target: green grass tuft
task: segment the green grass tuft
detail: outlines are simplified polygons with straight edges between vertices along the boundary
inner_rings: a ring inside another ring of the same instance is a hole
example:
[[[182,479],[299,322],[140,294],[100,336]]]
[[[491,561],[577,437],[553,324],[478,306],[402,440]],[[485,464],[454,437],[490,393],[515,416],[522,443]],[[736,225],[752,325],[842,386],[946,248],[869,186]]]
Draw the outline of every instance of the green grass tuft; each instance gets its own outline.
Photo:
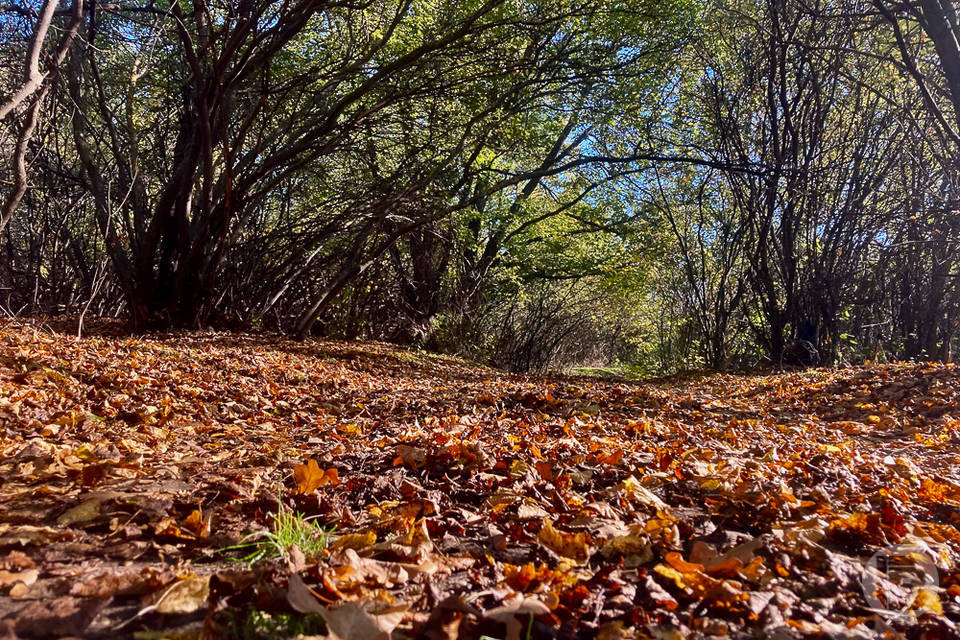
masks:
[[[272,514],[273,522],[272,531],[259,531],[246,536],[237,544],[218,550],[222,552],[231,551],[250,551],[237,561],[252,564],[262,560],[285,557],[294,545],[309,559],[317,558],[329,544],[330,529],[325,528],[312,519],[290,509],[279,502],[278,513]]]

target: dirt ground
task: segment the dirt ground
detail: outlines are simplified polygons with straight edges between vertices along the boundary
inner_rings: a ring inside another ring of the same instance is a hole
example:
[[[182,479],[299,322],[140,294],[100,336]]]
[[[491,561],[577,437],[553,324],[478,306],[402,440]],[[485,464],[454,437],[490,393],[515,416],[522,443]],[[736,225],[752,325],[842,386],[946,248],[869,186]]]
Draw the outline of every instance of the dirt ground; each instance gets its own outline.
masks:
[[[748,637],[791,638],[960,637],[960,371],[955,366],[909,363],[751,375],[710,375],[633,384],[582,378],[512,376],[450,358],[368,343],[296,342],[265,334],[195,333],[130,338],[99,322],[83,340],[43,325],[0,324],[0,637],[271,638],[306,636],[337,638],[627,638]]]

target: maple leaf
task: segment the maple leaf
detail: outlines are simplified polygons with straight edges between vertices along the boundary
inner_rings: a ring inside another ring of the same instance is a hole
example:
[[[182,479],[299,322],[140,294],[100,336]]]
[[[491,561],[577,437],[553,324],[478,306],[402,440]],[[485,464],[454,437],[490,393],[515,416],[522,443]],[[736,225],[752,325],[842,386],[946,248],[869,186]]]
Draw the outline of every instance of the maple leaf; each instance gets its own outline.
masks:
[[[294,477],[298,488],[298,492],[302,494],[307,494],[312,492],[328,483],[339,484],[339,478],[337,468],[330,468],[325,471],[321,470],[316,460],[310,459],[306,465],[295,465],[294,470]]]

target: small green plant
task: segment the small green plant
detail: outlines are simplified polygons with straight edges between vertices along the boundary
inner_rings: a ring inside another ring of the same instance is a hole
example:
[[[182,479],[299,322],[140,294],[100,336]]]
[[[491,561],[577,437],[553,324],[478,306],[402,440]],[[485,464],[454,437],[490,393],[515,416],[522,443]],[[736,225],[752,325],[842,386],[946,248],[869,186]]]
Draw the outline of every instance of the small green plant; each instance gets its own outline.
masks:
[[[314,636],[326,631],[326,627],[321,618],[315,615],[299,616],[279,613],[271,614],[253,609],[249,609],[244,617],[230,610],[222,612],[221,617],[226,626],[225,637],[231,640],[270,640],[303,636]]]
[[[271,531],[259,531],[246,536],[237,544],[218,550],[222,552],[229,551],[251,551],[237,561],[250,564],[263,560],[286,556],[295,544],[307,558],[314,558],[320,555],[328,544],[331,530],[326,529],[314,520],[285,506],[282,501],[278,501],[278,512],[272,515],[273,526]]]

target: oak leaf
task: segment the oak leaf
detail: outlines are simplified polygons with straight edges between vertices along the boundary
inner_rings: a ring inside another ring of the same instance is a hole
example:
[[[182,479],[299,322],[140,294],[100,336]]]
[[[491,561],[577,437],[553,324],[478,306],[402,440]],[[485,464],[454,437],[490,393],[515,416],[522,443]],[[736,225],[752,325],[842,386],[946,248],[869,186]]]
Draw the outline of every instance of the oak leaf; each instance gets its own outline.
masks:
[[[335,484],[339,483],[338,471],[334,467],[326,470],[321,470],[316,460],[310,459],[306,465],[296,465],[294,468],[294,477],[300,494],[309,494],[328,483]]]

